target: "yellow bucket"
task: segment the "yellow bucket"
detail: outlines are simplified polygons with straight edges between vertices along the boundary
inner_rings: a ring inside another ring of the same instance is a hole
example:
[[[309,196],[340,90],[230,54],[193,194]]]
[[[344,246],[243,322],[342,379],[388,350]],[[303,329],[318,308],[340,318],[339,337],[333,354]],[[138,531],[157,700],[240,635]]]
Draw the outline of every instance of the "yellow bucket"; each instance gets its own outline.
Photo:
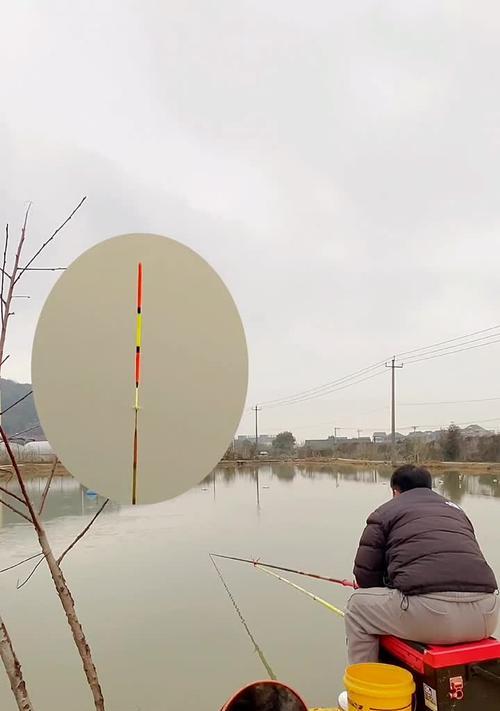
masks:
[[[411,673],[397,666],[377,663],[367,663],[348,666],[344,676],[344,683],[348,696],[348,711],[408,711],[412,711],[412,698],[415,691],[415,683]]]

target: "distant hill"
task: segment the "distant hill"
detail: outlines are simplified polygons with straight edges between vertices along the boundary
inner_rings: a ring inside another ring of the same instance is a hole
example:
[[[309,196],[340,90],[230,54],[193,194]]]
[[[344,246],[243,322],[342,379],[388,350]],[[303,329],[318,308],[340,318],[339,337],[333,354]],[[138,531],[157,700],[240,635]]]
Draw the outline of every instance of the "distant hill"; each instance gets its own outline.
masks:
[[[45,436],[40,426],[38,416],[35,409],[33,396],[31,395],[3,415],[2,420],[3,425],[7,434],[11,436],[23,432],[20,436],[30,439],[44,440]],[[0,410],[5,411],[8,407],[28,393],[32,388],[31,384],[24,384],[5,379],[0,379],[1,406]],[[24,431],[30,429],[29,433]]]

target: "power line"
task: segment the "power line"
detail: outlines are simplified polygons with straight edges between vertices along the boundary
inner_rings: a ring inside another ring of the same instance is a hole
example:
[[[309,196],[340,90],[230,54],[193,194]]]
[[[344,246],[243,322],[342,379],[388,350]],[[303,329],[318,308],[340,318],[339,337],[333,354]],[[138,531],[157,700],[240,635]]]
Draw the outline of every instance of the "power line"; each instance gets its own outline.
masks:
[[[499,339],[485,343],[478,344],[464,348],[435,355],[424,357],[409,361],[409,364],[412,364],[441,357],[458,353],[470,350],[487,346],[500,342],[500,337]]]
[[[459,348],[483,341],[487,341],[488,339],[497,338],[500,336],[500,333],[494,333],[489,335],[478,338],[465,341],[463,343],[446,346],[439,348],[430,350],[411,356],[404,361],[407,363],[413,362],[415,360],[420,359],[420,357],[431,355],[435,353],[446,352],[450,351],[453,349]]]
[[[463,340],[478,334],[485,333],[500,328],[500,324],[492,327],[473,332],[457,337],[418,348],[398,354],[398,358],[406,354],[416,353],[406,360],[405,364],[412,364],[424,361],[494,344],[500,342],[500,338],[496,338],[500,333],[495,333],[468,341]],[[359,376],[382,367],[386,363],[385,359],[343,377],[320,386],[296,393],[286,397],[260,402],[263,407],[279,407],[315,399],[362,382],[378,375],[385,371],[377,372],[366,378],[359,378]],[[443,345],[447,343],[455,344],[431,350],[435,346]],[[458,344],[457,341],[465,341]],[[496,340],[487,340],[492,338]],[[480,341],[488,341],[484,343]]]
[[[439,401],[417,402],[399,402],[398,405],[401,406],[416,406],[439,405],[459,404],[474,403],[492,401],[496,401],[500,400],[500,395],[495,397],[482,398],[474,399],[458,400],[448,401]]]
[[[296,404],[302,402],[319,398],[324,396],[348,388],[366,381],[385,373],[385,369],[381,369],[381,370],[368,376],[343,385],[319,392],[315,394],[307,396],[292,398],[288,400],[274,404],[265,406],[269,409],[282,406]]]
[[[500,325],[496,325],[491,327],[466,334],[465,335],[442,341],[431,344],[428,346],[414,349],[404,352],[396,354],[400,358],[404,356],[409,355],[418,351],[426,350],[433,347],[465,339],[466,338],[491,331],[500,328]]]
[[[307,396],[316,394],[323,390],[327,390],[341,383],[354,378],[357,376],[362,375],[370,371],[383,366],[386,360],[383,360],[347,375],[320,386],[296,393],[289,396],[261,402],[260,405],[268,407],[272,405],[276,405]]]

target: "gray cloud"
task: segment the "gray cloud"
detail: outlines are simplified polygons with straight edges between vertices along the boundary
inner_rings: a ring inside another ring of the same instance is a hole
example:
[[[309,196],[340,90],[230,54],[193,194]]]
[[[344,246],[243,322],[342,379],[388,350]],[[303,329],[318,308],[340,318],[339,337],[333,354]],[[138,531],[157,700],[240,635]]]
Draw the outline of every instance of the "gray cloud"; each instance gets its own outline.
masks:
[[[251,361],[249,404],[313,387],[397,352],[496,324],[499,203],[499,99],[496,82],[500,12],[495,3],[375,2],[343,3],[255,2],[223,0],[215,5],[193,0],[181,3],[92,2],[81,5],[52,1],[41,6],[13,5],[8,9],[0,50],[3,61],[16,69],[5,76],[0,89],[3,112],[0,145],[4,179],[0,187],[3,220],[19,225],[26,200],[35,201],[30,238],[34,246],[87,193],[88,204],[42,261],[68,263],[87,247],[108,236],[137,229],[165,233],[193,247],[217,269],[233,293],[246,325]],[[387,427],[388,379],[381,377],[322,400],[262,412],[262,429],[291,427],[299,437],[330,432],[333,425]],[[498,346],[406,367],[398,376],[401,401],[460,399],[500,395],[493,386]],[[13,356],[5,375],[28,380],[30,344],[39,309],[54,279],[49,275],[30,275],[24,286],[34,295],[30,302],[19,302],[10,342]],[[401,408],[400,424],[431,424],[492,418],[500,414],[495,402],[451,407]],[[250,414],[243,419],[242,428],[251,429]]]

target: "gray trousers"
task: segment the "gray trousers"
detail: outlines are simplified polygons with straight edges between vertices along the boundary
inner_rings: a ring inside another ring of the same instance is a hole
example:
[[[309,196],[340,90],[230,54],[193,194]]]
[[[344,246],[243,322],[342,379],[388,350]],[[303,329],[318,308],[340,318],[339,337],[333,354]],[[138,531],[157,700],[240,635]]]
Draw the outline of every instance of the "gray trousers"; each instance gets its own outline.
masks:
[[[500,609],[498,594],[448,592],[405,597],[397,590],[385,588],[367,588],[356,590],[349,599],[345,615],[348,659],[348,664],[378,662],[379,636],[393,635],[407,640],[436,645],[456,644],[477,641],[484,639],[494,634],[498,622]]]

